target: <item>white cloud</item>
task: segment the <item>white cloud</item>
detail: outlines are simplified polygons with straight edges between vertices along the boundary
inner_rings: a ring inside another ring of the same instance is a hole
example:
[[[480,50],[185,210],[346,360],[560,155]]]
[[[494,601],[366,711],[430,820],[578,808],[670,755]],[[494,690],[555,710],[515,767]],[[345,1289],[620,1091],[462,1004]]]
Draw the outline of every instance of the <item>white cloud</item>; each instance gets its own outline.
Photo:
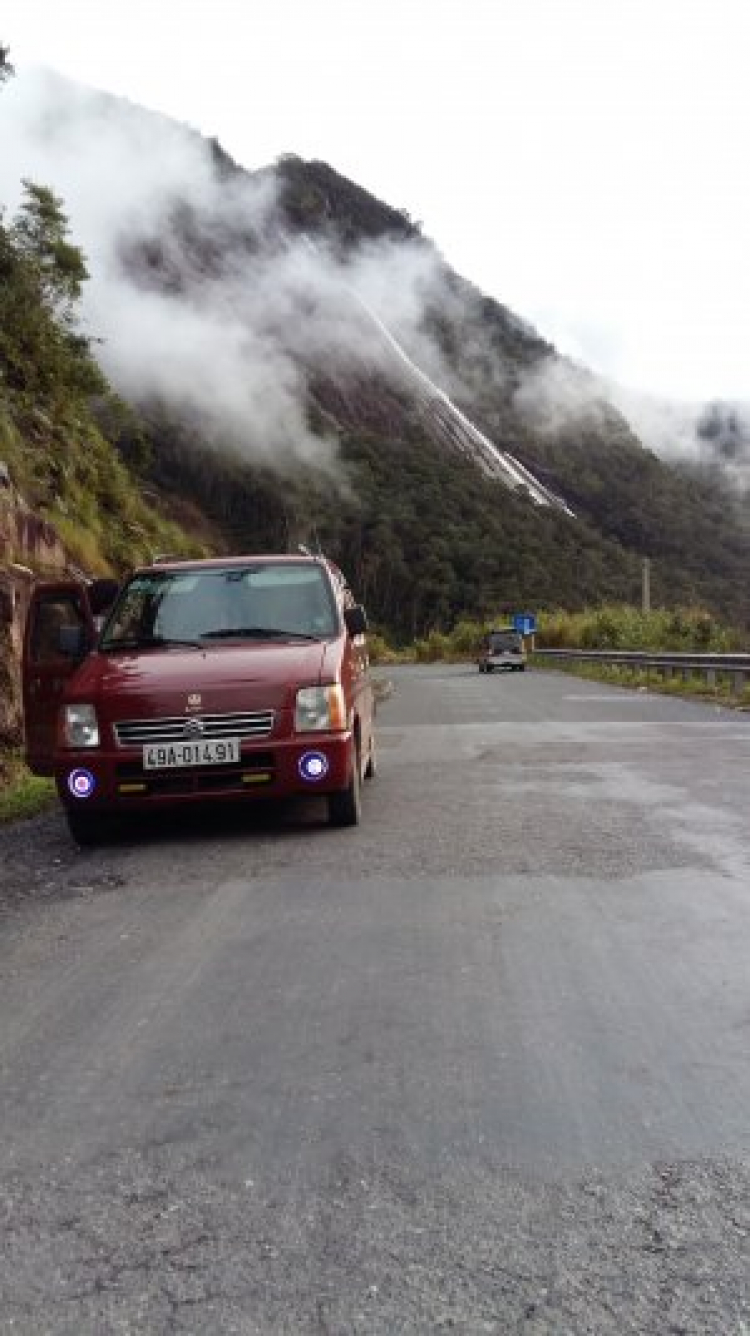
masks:
[[[379,315],[428,370],[440,367],[438,353],[420,331],[425,302],[442,279],[435,253],[420,244],[382,242],[364,245],[343,264],[323,243],[285,236],[279,227],[274,179],[239,177],[234,184],[218,178],[207,144],[173,122],[91,92],[47,72],[20,76],[4,95],[0,131],[0,196],[14,206],[20,197],[22,174],[50,184],[64,199],[74,237],[84,248],[93,278],[86,289],[84,311],[88,331],[102,340],[97,355],[116,386],[130,399],[165,401],[217,440],[279,467],[297,459],[329,465],[335,445],[311,433],[307,421],[306,373],[348,364],[388,368],[395,378],[401,368],[367,310]],[[179,278],[176,292],[148,284],[142,270],[122,262],[144,243],[155,245]],[[193,211],[200,236],[189,284],[183,284],[186,251],[174,232],[174,203]],[[271,249],[216,246],[218,228],[251,238],[271,233]]]
[[[1,23],[18,65],[42,60],[85,82],[105,86],[217,135],[238,160],[252,168],[288,151],[321,158],[420,219],[454,266],[596,368],[634,386],[689,397],[748,394],[750,275],[745,257],[750,225],[750,188],[744,166],[748,117],[747,68],[750,14],[745,0],[564,0],[383,0],[368,12],[346,0],[278,0],[272,7],[217,0],[210,4],[113,0],[101,7],[82,0],[51,7],[47,0],[5,0]]]
[[[105,8],[74,0],[59,8],[41,0],[6,0],[0,22],[18,67],[41,60],[216,134],[239,161],[253,168],[288,150],[321,158],[420,219],[454,267],[534,324],[563,351],[629,389],[690,401],[750,397],[750,268],[745,261],[750,225],[750,187],[744,167],[748,103],[746,73],[750,12],[743,0],[633,0],[620,4],[589,0],[408,0],[384,0],[367,14],[347,0],[283,0],[262,9],[232,0],[186,6],[169,0],[155,8],[144,0],[110,0]],[[147,212],[185,149],[175,146],[173,164],[137,139],[130,147]],[[420,303],[424,276],[405,286],[396,278],[371,304]],[[102,195],[110,194],[113,208],[139,210],[111,180],[111,167],[94,159]],[[12,141],[1,149],[0,181],[26,170]],[[71,188],[97,189],[86,161],[69,157]],[[341,306],[326,339],[342,336],[351,318]],[[17,90],[6,90],[0,104],[0,133],[7,106]],[[417,336],[405,308],[403,334]]]

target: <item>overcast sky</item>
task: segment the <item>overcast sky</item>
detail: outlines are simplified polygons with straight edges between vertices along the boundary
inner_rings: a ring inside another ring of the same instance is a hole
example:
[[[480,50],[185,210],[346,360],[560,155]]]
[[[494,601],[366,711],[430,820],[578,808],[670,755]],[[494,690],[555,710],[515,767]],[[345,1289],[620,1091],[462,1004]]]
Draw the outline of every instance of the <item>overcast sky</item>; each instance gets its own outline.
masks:
[[[347,0],[2,0],[0,35],[18,68],[43,63],[79,80],[159,109],[219,139],[239,162],[252,169],[287,151],[322,159],[419,221],[453,266],[534,324],[562,350],[632,386],[681,397],[750,396],[750,169],[747,162],[750,121],[750,0],[381,0],[369,5]]]

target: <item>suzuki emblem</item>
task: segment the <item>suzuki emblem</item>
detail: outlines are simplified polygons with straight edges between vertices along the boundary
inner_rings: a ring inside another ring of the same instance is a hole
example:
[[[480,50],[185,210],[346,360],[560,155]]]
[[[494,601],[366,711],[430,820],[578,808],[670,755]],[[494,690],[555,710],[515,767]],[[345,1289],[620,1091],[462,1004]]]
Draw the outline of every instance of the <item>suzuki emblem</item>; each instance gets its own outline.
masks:
[[[202,698],[200,693],[190,693],[187,698],[187,704],[186,708],[189,710],[201,709]]]

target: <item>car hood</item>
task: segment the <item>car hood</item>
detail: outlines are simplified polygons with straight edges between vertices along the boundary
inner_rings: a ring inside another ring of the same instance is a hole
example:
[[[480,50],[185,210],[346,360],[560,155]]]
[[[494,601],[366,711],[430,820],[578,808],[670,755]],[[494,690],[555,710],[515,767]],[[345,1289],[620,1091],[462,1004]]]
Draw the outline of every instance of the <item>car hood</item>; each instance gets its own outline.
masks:
[[[72,678],[66,696],[70,700],[94,702],[104,720],[175,715],[292,708],[297,687],[336,679],[340,656],[339,641],[329,642],[248,643],[194,648],[155,649],[114,654],[92,653]]]

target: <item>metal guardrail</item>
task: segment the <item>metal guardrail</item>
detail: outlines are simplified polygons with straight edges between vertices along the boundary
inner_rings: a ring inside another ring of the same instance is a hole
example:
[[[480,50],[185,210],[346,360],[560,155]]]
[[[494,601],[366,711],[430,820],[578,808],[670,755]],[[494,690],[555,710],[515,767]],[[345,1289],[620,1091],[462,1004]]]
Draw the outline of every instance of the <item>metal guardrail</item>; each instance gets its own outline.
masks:
[[[626,666],[659,672],[666,680],[678,674],[685,680],[698,673],[704,674],[708,685],[716,685],[720,677],[729,678],[733,694],[741,695],[750,677],[750,654],[704,654],[671,652],[546,649],[535,648],[534,657],[552,660],[590,662],[614,666]]]

